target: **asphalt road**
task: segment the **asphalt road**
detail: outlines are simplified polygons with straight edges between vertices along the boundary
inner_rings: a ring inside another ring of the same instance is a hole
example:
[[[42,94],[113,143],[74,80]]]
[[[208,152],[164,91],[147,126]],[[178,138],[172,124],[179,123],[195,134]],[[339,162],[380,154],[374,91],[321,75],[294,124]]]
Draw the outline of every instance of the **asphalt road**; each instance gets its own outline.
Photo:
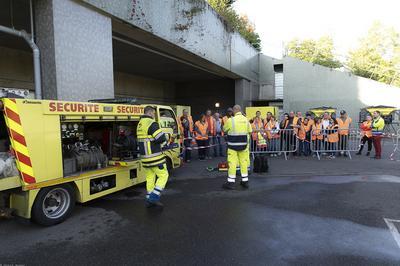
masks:
[[[162,199],[166,206],[163,212],[144,208],[144,187],[135,187],[86,204],[77,206],[72,217],[61,225],[47,228],[15,219],[0,222],[0,264],[56,265],[85,265],[89,264],[114,265],[309,265],[400,265],[400,249],[383,218],[400,220],[400,162],[386,160],[378,161],[358,156],[353,160],[340,158],[335,160],[298,159],[286,161],[279,159],[272,159],[270,174],[252,176],[250,190],[224,191],[220,186],[225,180],[224,173],[206,171],[205,166],[217,164],[217,160],[193,163],[175,171],[167,190]],[[400,223],[393,223],[400,231]]]

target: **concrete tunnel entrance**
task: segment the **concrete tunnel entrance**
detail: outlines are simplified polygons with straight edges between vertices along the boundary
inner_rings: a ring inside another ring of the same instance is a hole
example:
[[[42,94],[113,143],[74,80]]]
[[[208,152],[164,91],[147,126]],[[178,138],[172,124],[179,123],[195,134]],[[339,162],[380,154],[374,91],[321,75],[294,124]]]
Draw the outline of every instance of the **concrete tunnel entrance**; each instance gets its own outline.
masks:
[[[226,109],[235,104],[235,80],[243,78],[219,66],[196,54],[175,45],[151,33],[112,19],[112,45],[114,92],[114,97],[131,97],[136,98],[142,103],[153,103],[171,105],[186,105],[191,106],[192,114],[196,120],[199,114],[205,112],[207,108],[224,113]],[[0,73],[0,87],[8,88],[27,89],[31,92],[31,97],[34,97],[32,53],[30,49],[23,40],[0,32]],[[28,2],[24,0],[4,1],[0,5],[0,25],[25,30],[30,34],[31,28]],[[43,71],[42,80],[49,77],[50,73]],[[41,60],[42,67],[47,61],[43,53]],[[54,91],[65,89],[61,86]],[[214,107],[216,103],[220,104],[219,108]],[[58,98],[57,94],[49,98]],[[50,77],[55,80],[60,77]],[[96,95],[95,90],[91,95]],[[37,33],[34,39],[38,39]],[[89,66],[87,71],[92,70]],[[63,92],[66,96],[70,94]],[[85,64],[89,62],[81,62]]]
[[[114,81],[115,97],[133,97],[138,99],[142,103],[154,103],[172,105],[186,105],[191,106],[192,114],[196,120],[200,114],[205,112],[209,108],[215,111],[225,113],[226,109],[234,105],[235,99],[235,80],[232,78],[178,58],[171,55],[166,51],[162,51],[155,49],[114,32],[113,37]],[[220,104],[219,108],[214,107],[216,103]]]

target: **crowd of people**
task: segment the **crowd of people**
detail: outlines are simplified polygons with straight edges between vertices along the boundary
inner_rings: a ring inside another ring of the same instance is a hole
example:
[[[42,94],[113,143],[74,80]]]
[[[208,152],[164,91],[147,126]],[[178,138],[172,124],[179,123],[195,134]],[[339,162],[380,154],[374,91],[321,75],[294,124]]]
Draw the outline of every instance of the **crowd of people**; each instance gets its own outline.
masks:
[[[341,110],[338,118],[335,113],[326,112],[320,117],[310,113],[306,113],[304,117],[301,111],[284,113],[281,120],[270,112],[264,115],[259,111],[256,112],[256,116],[250,120],[252,128],[250,149],[253,151],[267,151],[273,156],[279,156],[281,151],[291,152],[296,156],[309,156],[314,155],[311,150],[311,145],[317,150],[322,151],[320,155],[325,155],[332,159],[338,156],[347,156],[346,150],[348,150],[350,129],[353,122],[345,110]],[[232,110],[230,107],[223,118],[218,112],[212,114],[212,110],[207,110],[205,114],[201,114],[199,120],[195,122],[185,109],[183,115],[179,118],[181,129],[184,138],[183,143],[185,149],[184,156],[185,162],[190,162],[193,140],[197,143],[198,156],[200,160],[211,159],[212,154],[215,157],[224,156],[225,151],[224,144],[224,132],[223,128],[228,118],[232,116]],[[364,147],[367,143],[367,151],[366,155],[370,156],[373,145],[375,150],[375,159],[381,159],[381,139],[383,130],[385,123],[378,110],[371,115],[367,115],[365,120],[360,126],[361,138],[360,149],[356,154],[361,155]]]
[[[213,154],[214,157],[224,157],[226,152],[226,148],[224,148],[224,132],[223,128],[229,117],[233,116],[233,110],[229,108],[226,115],[222,118],[218,112],[212,114],[212,110],[207,110],[206,113],[200,115],[200,119],[194,122],[187,110],[183,110],[183,115],[179,118],[181,131],[183,135],[183,145],[185,149],[184,156],[184,161],[190,164],[193,142],[195,141],[197,145],[198,157],[200,160],[211,159]]]

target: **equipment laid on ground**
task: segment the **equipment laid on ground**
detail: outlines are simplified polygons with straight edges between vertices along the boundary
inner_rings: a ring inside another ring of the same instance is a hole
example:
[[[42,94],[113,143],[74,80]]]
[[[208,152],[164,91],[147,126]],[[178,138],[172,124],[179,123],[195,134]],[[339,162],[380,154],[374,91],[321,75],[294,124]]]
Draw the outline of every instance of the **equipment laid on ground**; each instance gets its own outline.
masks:
[[[328,107],[322,106],[323,107],[318,107],[309,109],[309,112],[315,116],[316,117],[322,117],[325,112],[328,112],[330,116],[331,115],[334,113],[336,114],[337,108],[332,107]]]
[[[258,173],[263,173],[268,172],[269,168],[268,158],[267,155],[256,155],[254,159],[253,172]]]
[[[7,98],[0,98],[0,108],[2,112],[0,120],[0,199],[7,198],[1,208],[13,208],[16,215],[27,218],[44,225],[52,225],[64,221],[72,211],[75,202],[86,202],[129,187],[145,181],[145,174],[140,160],[137,155],[136,127],[146,105],[136,105],[38,100]],[[179,134],[174,112],[169,106],[153,105],[156,110],[156,119],[164,133],[171,137],[167,146],[163,150],[170,168],[180,167],[180,147],[178,139],[173,137]]]

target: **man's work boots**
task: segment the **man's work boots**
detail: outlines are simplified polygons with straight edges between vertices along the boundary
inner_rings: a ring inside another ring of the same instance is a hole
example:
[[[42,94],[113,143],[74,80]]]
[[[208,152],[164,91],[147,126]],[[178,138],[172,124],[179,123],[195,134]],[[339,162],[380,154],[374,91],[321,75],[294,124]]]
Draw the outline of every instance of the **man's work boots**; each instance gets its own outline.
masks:
[[[225,189],[230,190],[234,190],[235,188],[235,183],[233,182],[226,182],[221,186]]]
[[[163,208],[164,205],[160,202],[160,195],[157,194],[153,192],[151,193],[149,193],[146,197],[146,207],[149,208],[154,207]]]
[[[249,187],[249,182],[247,181],[241,181],[240,184],[244,189],[248,189]]]
[[[159,201],[152,201],[146,200],[146,207],[149,208],[155,207],[159,208],[163,208],[165,206]]]

